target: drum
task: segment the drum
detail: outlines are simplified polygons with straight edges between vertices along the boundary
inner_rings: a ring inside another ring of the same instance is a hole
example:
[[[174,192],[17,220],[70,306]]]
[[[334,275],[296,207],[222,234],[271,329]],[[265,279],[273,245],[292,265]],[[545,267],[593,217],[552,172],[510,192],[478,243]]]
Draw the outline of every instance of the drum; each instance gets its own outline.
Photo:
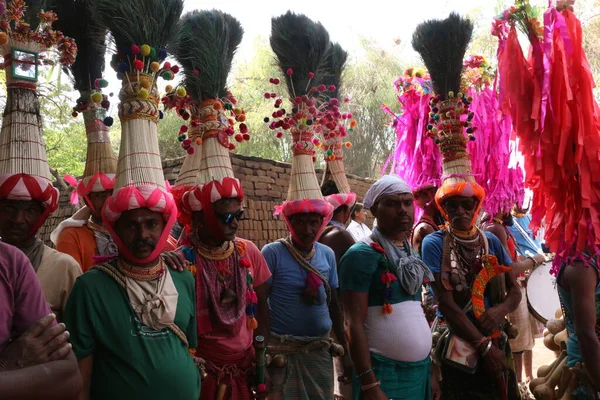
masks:
[[[556,278],[550,272],[552,266],[552,262],[547,262],[532,271],[528,279],[526,289],[528,306],[531,313],[535,318],[544,324],[550,319],[555,318],[555,313],[561,306],[556,286]]]

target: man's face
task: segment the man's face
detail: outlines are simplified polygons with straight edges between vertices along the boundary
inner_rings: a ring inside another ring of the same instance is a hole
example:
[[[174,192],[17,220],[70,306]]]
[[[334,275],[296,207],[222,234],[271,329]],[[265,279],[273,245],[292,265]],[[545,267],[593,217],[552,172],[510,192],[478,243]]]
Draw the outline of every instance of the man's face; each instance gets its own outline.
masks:
[[[229,241],[234,240],[239,229],[239,221],[243,219],[243,214],[242,203],[236,199],[223,199],[213,203],[213,207],[217,221],[217,229],[219,229],[222,234],[225,241]],[[193,229],[198,232],[200,238],[206,241],[206,235],[210,236],[214,236],[214,234],[208,226],[203,212],[193,213],[192,224]]]
[[[408,232],[412,227],[414,220],[414,199],[412,193],[405,193],[403,194],[393,195],[387,196],[378,201],[372,209],[373,214],[377,220],[377,224],[380,230],[390,232]]]
[[[477,199],[473,197],[458,196],[454,196],[446,200],[442,205],[448,215],[451,226],[458,230],[467,231],[471,229],[475,210],[477,207],[478,203]]]
[[[308,246],[316,240],[316,237],[323,223],[323,217],[316,213],[298,213],[290,216],[289,220],[293,230],[297,237],[301,242],[300,244]]]
[[[155,249],[165,226],[162,213],[154,212],[146,208],[141,208],[124,212],[118,220],[114,228],[115,232],[124,244],[126,248],[130,250],[134,257],[141,260],[150,256]]]
[[[355,213],[355,218],[356,222],[361,223],[362,223],[366,220],[367,214],[367,212],[365,208],[362,208],[361,210]]]
[[[44,208],[40,201],[33,201],[11,200],[5,199],[0,202],[0,235],[3,241],[9,244],[17,246],[17,247],[29,238],[28,234],[44,212]]]
[[[93,215],[97,218],[101,218],[101,212],[103,208],[105,201],[113,194],[113,190],[107,190],[100,192],[95,192],[91,193],[87,196],[90,202],[93,207],[92,211]],[[87,200],[86,203],[87,205]]]

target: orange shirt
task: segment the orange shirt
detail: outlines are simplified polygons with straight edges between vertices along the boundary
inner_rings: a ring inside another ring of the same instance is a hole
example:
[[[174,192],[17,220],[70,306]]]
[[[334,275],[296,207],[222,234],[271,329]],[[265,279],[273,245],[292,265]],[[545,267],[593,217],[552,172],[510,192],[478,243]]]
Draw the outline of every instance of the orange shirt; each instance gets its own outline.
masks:
[[[70,227],[65,229],[61,232],[56,244],[56,248],[58,251],[69,255],[75,259],[81,267],[84,272],[88,271],[94,264],[93,256],[97,255],[98,252],[94,232],[85,225],[81,227]]]

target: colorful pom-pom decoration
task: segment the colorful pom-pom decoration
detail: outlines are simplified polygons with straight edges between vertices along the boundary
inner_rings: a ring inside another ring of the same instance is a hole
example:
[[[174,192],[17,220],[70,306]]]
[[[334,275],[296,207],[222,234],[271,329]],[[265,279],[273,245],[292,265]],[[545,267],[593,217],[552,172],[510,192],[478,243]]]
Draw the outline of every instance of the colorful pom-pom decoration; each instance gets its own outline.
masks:
[[[196,150],[192,147],[188,147],[190,148],[186,148],[188,149],[186,150],[189,155],[193,155],[195,151]]]
[[[165,88],[166,92],[169,93],[173,91],[173,86],[171,85],[167,85]]]
[[[248,128],[246,124],[242,123],[241,125],[240,123],[239,129],[242,134],[244,134],[248,132]]]
[[[155,61],[150,64],[150,69],[152,72],[156,72],[159,71],[160,67],[160,64],[157,62]]]
[[[164,49],[160,49],[158,53],[158,58],[161,60],[163,60],[167,58],[167,51]]]
[[[147,99],[149,95],[149,93],[147,89],[143,88],[140,88],[137,93],[137,97],[143,100]]]
[[[201,137],[197,137],[199,138],[196,138],[196,145],[200,146],[201,145],[203,141]]]
[[[135,70],[139,71],[143,69],[144,68],[144,64],[141,60],[137,60],[137,59],[133,61],[133,66]]]
[[[183,87],[178,87],[176,91],[176,95],[181,98],[186,96],[187,94],[187,92],[185,88]]]
[[[200,75],[200,71],[197,69],[195,69],[194,68],[193,73],[195,76],[199,76]]]
[[[77,111],[73,111],[72,114],[73,117],[76,118],[78,117],[78,113]]]
[[[293,75],[293,70],[292,68],[288,68],[286,71],[286,74],[289,75]]]
[[[146,89],[150,89],[152,84],[152,82],[148,80],[141,80],[140,83],[141,86]]]
[[[161,75],[162,78],[166,80],[172,80],[173,78],[173,73],[170,71],[164,71]]]
[[[352,147],[352,143],[350,142],[346,142],[345,141],[344,146],[349,149],[350,148]]]
[[[0,45],[6,45],[4,44],[8,43],[8,35],[4,32],[0,32]]]
[[[144,57],[149,56],[151,51],[151,47],[149,45],[145,44],[140,47],[140,52]]]
[[[112,117],[108,116],[106,117],[105,117],[103,121],[104,125],[109,127],[113,125],[114,121],[114,119]]]
[[[101,93],[99,92],[95,92],[90,95],[90,100],[94,103],[101,103],[103,99],[103,97]]]
[[[139,54],[140,50],[139,46],[138,46],[134,44],[134,45],[131,46],[130,50],[131,54],[135,56],[135,55]]]
[[[170,69],[173,74],[177,74],[178,73],[180,69],[178,65],[173,65]]]

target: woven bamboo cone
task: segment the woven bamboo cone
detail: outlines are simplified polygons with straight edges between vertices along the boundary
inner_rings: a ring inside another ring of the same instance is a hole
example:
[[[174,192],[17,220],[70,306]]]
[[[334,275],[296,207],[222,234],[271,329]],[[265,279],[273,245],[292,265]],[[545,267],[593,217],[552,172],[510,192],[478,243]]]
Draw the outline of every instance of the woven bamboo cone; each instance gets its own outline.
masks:
[[[109,128],[103,122],[106,115],[106,110],[99,105],[95,105],[93,109],[89,109],[82,112],[85,125],[87,140],[87,148],[86,163],[83,178],[91,177],[101,172],[107,174],[116,174],[117,158],[111,146],[109,135]]]
[[[203,155],[198,172],[196,184],[201,185],[214,180],[220,180],[224,178],[235,178],[229,152],[231,151],[221,143],[218,138],[217,134],[225,134],[221,131],[226,128],[225,122],[227,120],[222,113],[222,108],[218,109],[213,108],[216,104],[220,104],[220,100],[209,99],[200,103],[199,108],[200,130],[203,131],[202,152]]]
[[[315,153],[312,141],[302,139],[293,145],[293,153],[290,182],[287,199],[289,201],[293,201],[307,199],[318,199],[322,200],[323,198],[314,168],[313,154]],[[294,130],[291,135],[296,139],[300,138],[301,134]]]
[[[140,186],[145,185],[154,186],[162,190],[166,190],[165,182],[159,150],[157,120],[158,122],[158,90],[154,84],[149,90],[149,96],[146,100],[136,99],[136,94],[141,87],[137,75],[131,74],[128,78],[131,84],[125,79],[119,95],[121,102],[119,106],[119,115],[121,119],[122,135],[118,160],[115,190],[129,186]],[[140,73],[139,80],[152,82],[152,76]],[[132,106],[135,118],[129,117],[130,111]],[[140,114],[141,109],[144,113]]]
[[[198,172],[202,157],[202,143],[198,144],[197,139],[201,139],[201,135],[199,126],[197,127],[191,127],[188,137],[192,142],[191,147],[194,148],[194,153],[186,156],[174,185],[175,188],[185,187],[186,188],[194,186],[196,183]]]
[[[44,179],[51,183],[51,176],[42,135],[42,119],[40,115],[40,106],[36,91],[32,89],[10,86],[18,83],[35,84],[29,81],[23,81],[16,79],[12,76],[12,69],[9,65],[5,70],[6,74],[7,94],[6,106],[4,111],[0,139],[0,174],[27,174]],[[30,44],[20,43],[13,44],[24,50],[40,51],[38,47]],[[4,54],[10,54],[10,46],[3,46]]]

